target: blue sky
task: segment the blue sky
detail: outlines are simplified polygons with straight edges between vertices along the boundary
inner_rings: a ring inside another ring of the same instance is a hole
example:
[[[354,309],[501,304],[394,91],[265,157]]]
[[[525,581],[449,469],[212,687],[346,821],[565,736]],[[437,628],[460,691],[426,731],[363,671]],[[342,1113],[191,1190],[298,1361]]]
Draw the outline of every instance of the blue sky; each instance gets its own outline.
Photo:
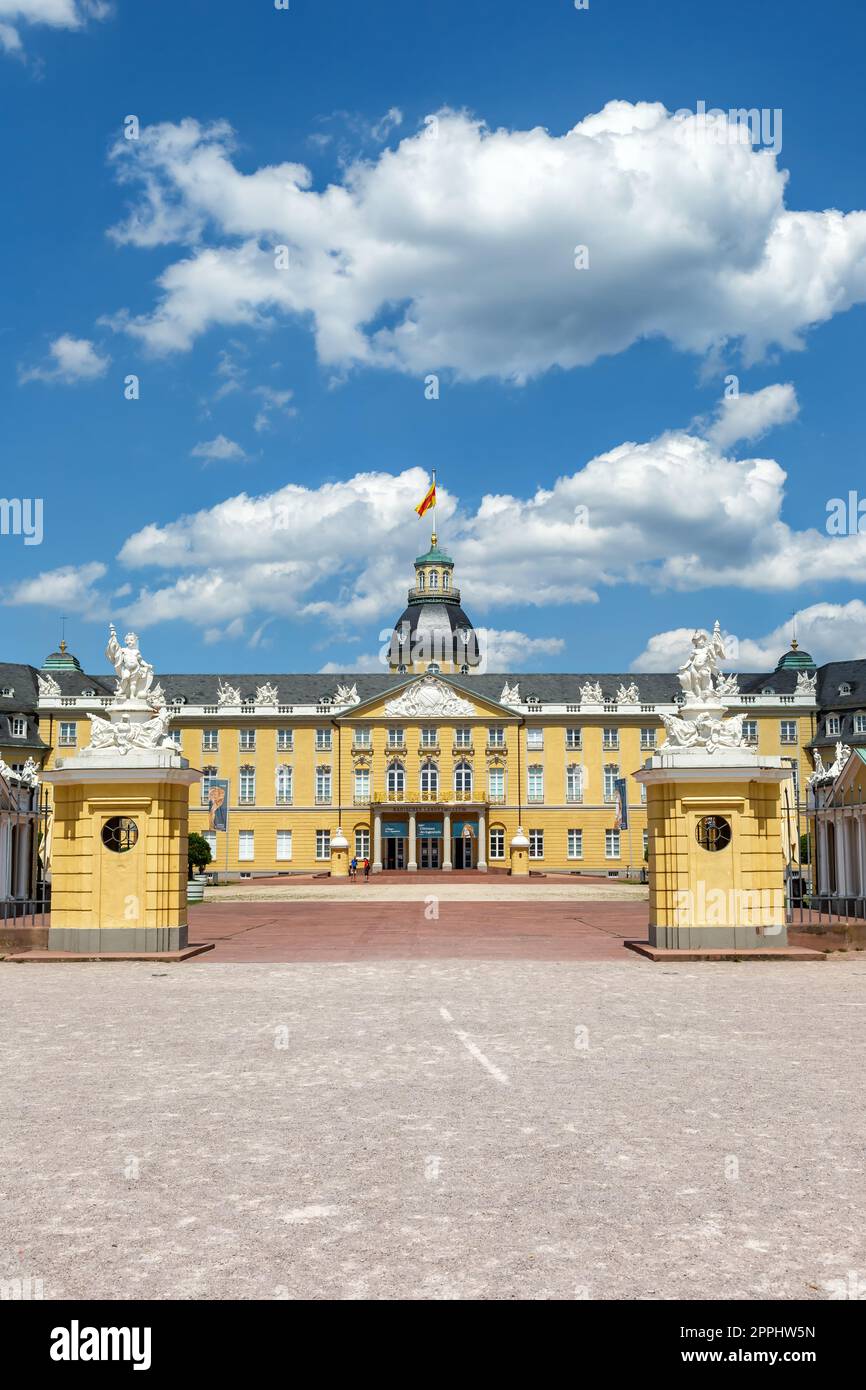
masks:
[[[861,461],[866,230],[863,213],[862,5],[781,0],[719,5],[600,0],[577,12],[570,0],[439,0],[436,6],[296,0],[283,12],[264,0],[83,4],[81,0],[0,0],[5,215],[0,228],[7,276],[0,349],[6,495],[43,498],[43,543],[1,536],[3,659],[38,662],[55,647],[64,613],[70,646],[90,669],[101,669],[106,621],[133,623],[158,671],[368,669],[375,661],[380,630],[397,616],[427,529],[411,511],[433,466],[442,484],[439,533],[456,557],[466,611],[490,631],[493,669],[617,670],[675,664],[687,629],[721,619],[749,669],[776,656],[795,609],[801,639],[820,660],[863,655],[865,537],[826,534],[827,501],[866,486]],[[720,140],[672,113],[706,107],[781,110],[781,149]],[[720,405],[729,375],[738,377],[739,405]],[[140,399],[124,399],[127,375],[139,377]],[[289,246],[288,269],[275,270],[275,246]],[[139,140],[123,140],[128,115],[139,120]],[[439,399],[424,398],[428,374],[439,376]],[[588,245],[588,268],[572,265],[576,245]]]

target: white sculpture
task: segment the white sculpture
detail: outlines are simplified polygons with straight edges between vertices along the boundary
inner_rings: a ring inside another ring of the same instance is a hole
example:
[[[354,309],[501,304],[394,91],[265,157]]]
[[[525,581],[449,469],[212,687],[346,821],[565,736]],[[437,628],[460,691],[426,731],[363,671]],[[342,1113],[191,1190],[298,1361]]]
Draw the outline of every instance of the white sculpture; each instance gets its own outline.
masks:
[[[99,750],[117,750],[122,756],[134,749],[150,751],[157,749],[170,748],[176,751],[176,745],[168,736],[169,710],[164,706],[153,718],[143,723],[131,721],[129,715],[125,713],[115,720],[108,720],[93,714],[87,715],[91,722],[91,748]]]
[[[114,625],[110,624],[110,634],[105,654],[114,667],[117,683],[115,699],[119,701],[141,701],[147,697],[153,678],[153,666],[143,660],[138,645],[138,637],[132,632],[126,634],[123,647],[118,641]]]
[[[701,748],[713,754],[720,748],[739,748],[743,746],[743,726],[745,713],[728,718],[716,718],[710,713],[702,712],[693,719],[661,714],[667,733],[667,740],[659,751],[668,751],[672,748]]]
[[[61,692],[59,684],[52,676],[39,673],[37,673],[37,679],[39,695],[42,698],[56,697],[60,696]]]
[[[581,702],[588,703],[600,704],[604,703],[604,697],[600,682],[591,683],[587,682],[580,689]]]
[[[353,684],[351,687],[344,685],[338,685],[336,690],[335,699],[335,703],[342,705],[355,705],[361,702],[357,690],[357,685]]]
[[[703,630],[696,631],[692,638],[692,653],[688,660],[679,668],[678,676],[687,704],[702,703],[717,704],[715,685],[720,673],[718,664],[726,654],[719,622],[715,622],[712,635]]]
[[[218,706],[230,705],[237,706],[241,705],[241,694],[239,688],[233,687],[227,684],[223,684],[221,677],[218,686]]]
[[[413,684],[398,697],[385,704],[385,714],[400,717],[418,717],[431,718],[439,716],[471,716],[475,714],[475,708],[470,701],[456,695],[452,688],[435,676],[428,675]]]
[[[28,757],[24,764],[21,775],[22,779],[27,782],[30,786],[35,788],[38,784],[39,778],[39,768],[35,761],[32,757]]]
[[[734,673],[720,676],[716,683],[715,689],[716,693],[719,697],[739,696],[739,687],[738,678]]]
[[[520,704],[519,683],[511,686],[506,682],[503,687],[500,697],[500,703],[505,704]]]
[[[794,695],[814,695],[816,692],[817,672],[810,673],[805,671],[799,671]]]
[[[616,696],[617,703],[640,703],[640,697],[639,689],[636,683],[632,682],[627,687],[622,683],[620,683]]]
[[[255,694],[255,705],[275,707],[279,702],[279,696],[277,687],[268,682],[257,688]],[[232,692],[238,694],[238,700],[230,703],[239,703],[240,699],[239,692]]]

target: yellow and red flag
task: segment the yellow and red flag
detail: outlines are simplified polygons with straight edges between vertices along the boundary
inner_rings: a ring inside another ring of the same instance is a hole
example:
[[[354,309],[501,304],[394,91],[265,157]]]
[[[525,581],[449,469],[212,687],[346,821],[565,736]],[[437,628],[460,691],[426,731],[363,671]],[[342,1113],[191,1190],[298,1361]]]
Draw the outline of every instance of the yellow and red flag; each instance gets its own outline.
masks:
[[[428,510],[436,505],[436,484],[434,480],[421,502],[417,505],[415,509],[419,517],[423,517]]]

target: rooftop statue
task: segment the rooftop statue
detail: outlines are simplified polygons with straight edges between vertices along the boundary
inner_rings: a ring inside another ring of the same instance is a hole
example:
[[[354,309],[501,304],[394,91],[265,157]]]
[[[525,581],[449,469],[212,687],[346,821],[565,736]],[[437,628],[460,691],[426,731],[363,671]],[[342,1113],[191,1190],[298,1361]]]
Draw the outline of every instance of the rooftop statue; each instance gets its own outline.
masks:
[[[693,650],[688,660],[679,668],[678,677],[688,703],[718,704],[718,700],[715,687],[716,681],[720,674],[719,664],[726,654],[719,622],[715,622],[712,635],[703,630],[696,631],[692,638]]]
[[[141,655],[136,634],[132,632],[126,634],[123,647],[119,643],[114,625],[110,624],[110,634],[105,654],[113,666],[117,680],[117,687],[114,698],[118,701],[143,701],[148,696],[154,675],[153,666],[145,661]]]

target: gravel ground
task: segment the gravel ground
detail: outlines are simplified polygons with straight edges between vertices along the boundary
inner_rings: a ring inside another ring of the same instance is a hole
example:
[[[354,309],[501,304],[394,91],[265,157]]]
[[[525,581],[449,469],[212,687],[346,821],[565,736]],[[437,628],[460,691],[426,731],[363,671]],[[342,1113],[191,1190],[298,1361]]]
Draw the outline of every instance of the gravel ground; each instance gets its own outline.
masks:
[[[648,901],[648,889],[645,885],[620,883],[580,885],[568,879],[535,884],[514,884],[509,880],[485,879],[470,884],[465,880],[452,881],[440,874],[433,882],[406,874],[402,883],[377,883],[376,879],[354,883],[286,884],[262,887],[233,884],[205,888],[205,899],[208,903],[285,901],[338,902],[422,902],[427,895],[433,894],[442,902],[522,902],[636,900]]]
[[[837,963],[644,966],[631,962],[414,962],[176,967],[141,965],[7,966],[0,973],[3,1157],[0,1199],[0,1277],[41,1279],[45,1298],[738,1299],[827,1298],[866,1284],[863,1079],[866,961],[850,957]]]

